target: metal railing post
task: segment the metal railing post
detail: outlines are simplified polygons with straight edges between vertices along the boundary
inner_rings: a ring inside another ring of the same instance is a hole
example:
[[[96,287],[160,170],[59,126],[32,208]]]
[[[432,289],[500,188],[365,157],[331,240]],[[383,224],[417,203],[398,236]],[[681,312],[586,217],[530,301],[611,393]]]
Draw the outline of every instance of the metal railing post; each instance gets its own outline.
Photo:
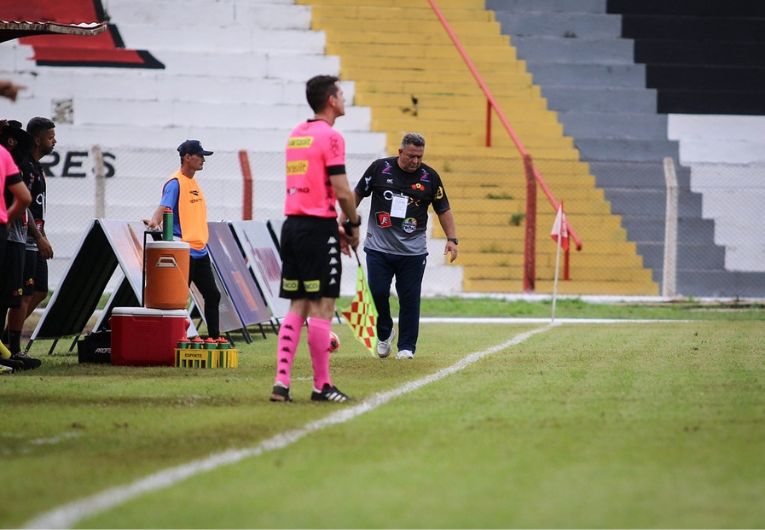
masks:
[[[491,138],[492,120],[492,106],[491,102],[487,97],[486,106],[486,142],[485,140],[486,147],[491,147],[492,142]]]
[[[670,157],[665,157],[663,161],[666,189],[665,234],[663,264],[662,293],[662,297],[676,297],[677,236],[678,224],[678,185],[675,171],[674,160]]]
[[[525,171],[526,183],[526,209],[525,228],[523,282],[523,288],[524,292],[533,292],[535,289],[535,258],[536,254],[535,250],[536,234],[536,204],[537,200],[536,183],[531,155],[526,154],[523,158]]]
[[[105,173],[105,168],[102,150],[99,145],[93,145],[91,149],[91,155],[93,159],[93,167],[95,179],[95,211],[94,213],[96,218],[105,218],[105,182],[106,178]]]

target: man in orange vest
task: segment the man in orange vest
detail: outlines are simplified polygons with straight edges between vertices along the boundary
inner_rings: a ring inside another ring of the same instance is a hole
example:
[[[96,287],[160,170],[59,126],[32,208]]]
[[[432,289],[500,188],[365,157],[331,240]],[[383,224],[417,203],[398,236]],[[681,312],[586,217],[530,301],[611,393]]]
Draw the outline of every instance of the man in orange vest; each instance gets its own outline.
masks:
[[[170,207],[173,211],[173,235],[190,245],[190,255],[189,284],[192,280],[203,296],[205,319],[209,337],[216,339],[220,338],[219,325],[219,311],[220,293],[216,284],[207,247],[208,236],[207,213],[204,195],[195,177],[195,173],[203,169],[205,158],[214,152],[204,150],[199,140],[186,140],[177,149],[180,155],[181,167],[164,185],[162,198],[158,207],[150,220],[144,220],[150,229],[159,229],[162,224],[164,210]]]

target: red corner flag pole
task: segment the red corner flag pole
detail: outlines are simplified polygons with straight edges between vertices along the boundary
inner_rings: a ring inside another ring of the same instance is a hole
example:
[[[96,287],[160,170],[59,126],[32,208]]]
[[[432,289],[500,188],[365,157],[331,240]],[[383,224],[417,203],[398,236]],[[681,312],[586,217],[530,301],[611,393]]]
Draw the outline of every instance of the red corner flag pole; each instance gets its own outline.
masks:
[[[552,296],[552,305],[551,322],[554,323],[555,319],[557,292],[559,276],[559,271],[561,248],[568,251],[569,245],[569,236],[567,226],[567,222],[563,207],[563,201],[558,206],[556,217],[550,234],[552,239],[556,241],[556,256],[554,274],[554,280]]]

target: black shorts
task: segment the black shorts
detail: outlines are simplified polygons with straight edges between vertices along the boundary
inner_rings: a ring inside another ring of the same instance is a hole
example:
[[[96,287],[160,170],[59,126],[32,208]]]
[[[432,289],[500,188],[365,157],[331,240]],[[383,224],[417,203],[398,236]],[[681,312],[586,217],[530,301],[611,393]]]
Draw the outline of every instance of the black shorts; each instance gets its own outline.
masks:
[[[35,290],[35,274],[37,266],[37,261],[38,251],[34,250],[30,250],[26,249],[25,255],[23,277],[23,293],[25,296],[29,296],[33,294]]]
[[[340,282],[342,270],[338,227],[336,218],[303,217],[293,216],[287,218],[282,227],[281,242],[282,274],[281,278],[280,297],[290,299],[338,298],[340,293]]]
[[[0,265],[0,305],[10,308],[16,308],[20,307],[23,291],[23,277],[25,254],[25,244],[11,241],[7,241],[6,245],[4,261]]]
[[[49,289],[48,282],[48,267],[47,260],[41,257],[40,252],[36,252],[37,256],[36,255],[34,274],[33,280],[34,284],[33,288],[34,292],[42,292],[47,293]]]
[[[4,259],[6,242],[7,238],[7,227],[5,223],[0,223],[0,263]]]

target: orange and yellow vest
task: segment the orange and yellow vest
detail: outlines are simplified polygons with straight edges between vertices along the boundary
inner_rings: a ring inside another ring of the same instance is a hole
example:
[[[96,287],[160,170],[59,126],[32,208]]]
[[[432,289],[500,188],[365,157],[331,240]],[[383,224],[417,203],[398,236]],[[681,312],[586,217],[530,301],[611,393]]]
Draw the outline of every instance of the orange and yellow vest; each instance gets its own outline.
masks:
[[[168,181],[175,179],[179,184],[178,210],[179,222],[181,230],[181,239],[189,244],[192,249],[200,251],[204,249],[208,240],[207,212],[204,195],[195,178],[190,178],[182,174],[179,169]]]

